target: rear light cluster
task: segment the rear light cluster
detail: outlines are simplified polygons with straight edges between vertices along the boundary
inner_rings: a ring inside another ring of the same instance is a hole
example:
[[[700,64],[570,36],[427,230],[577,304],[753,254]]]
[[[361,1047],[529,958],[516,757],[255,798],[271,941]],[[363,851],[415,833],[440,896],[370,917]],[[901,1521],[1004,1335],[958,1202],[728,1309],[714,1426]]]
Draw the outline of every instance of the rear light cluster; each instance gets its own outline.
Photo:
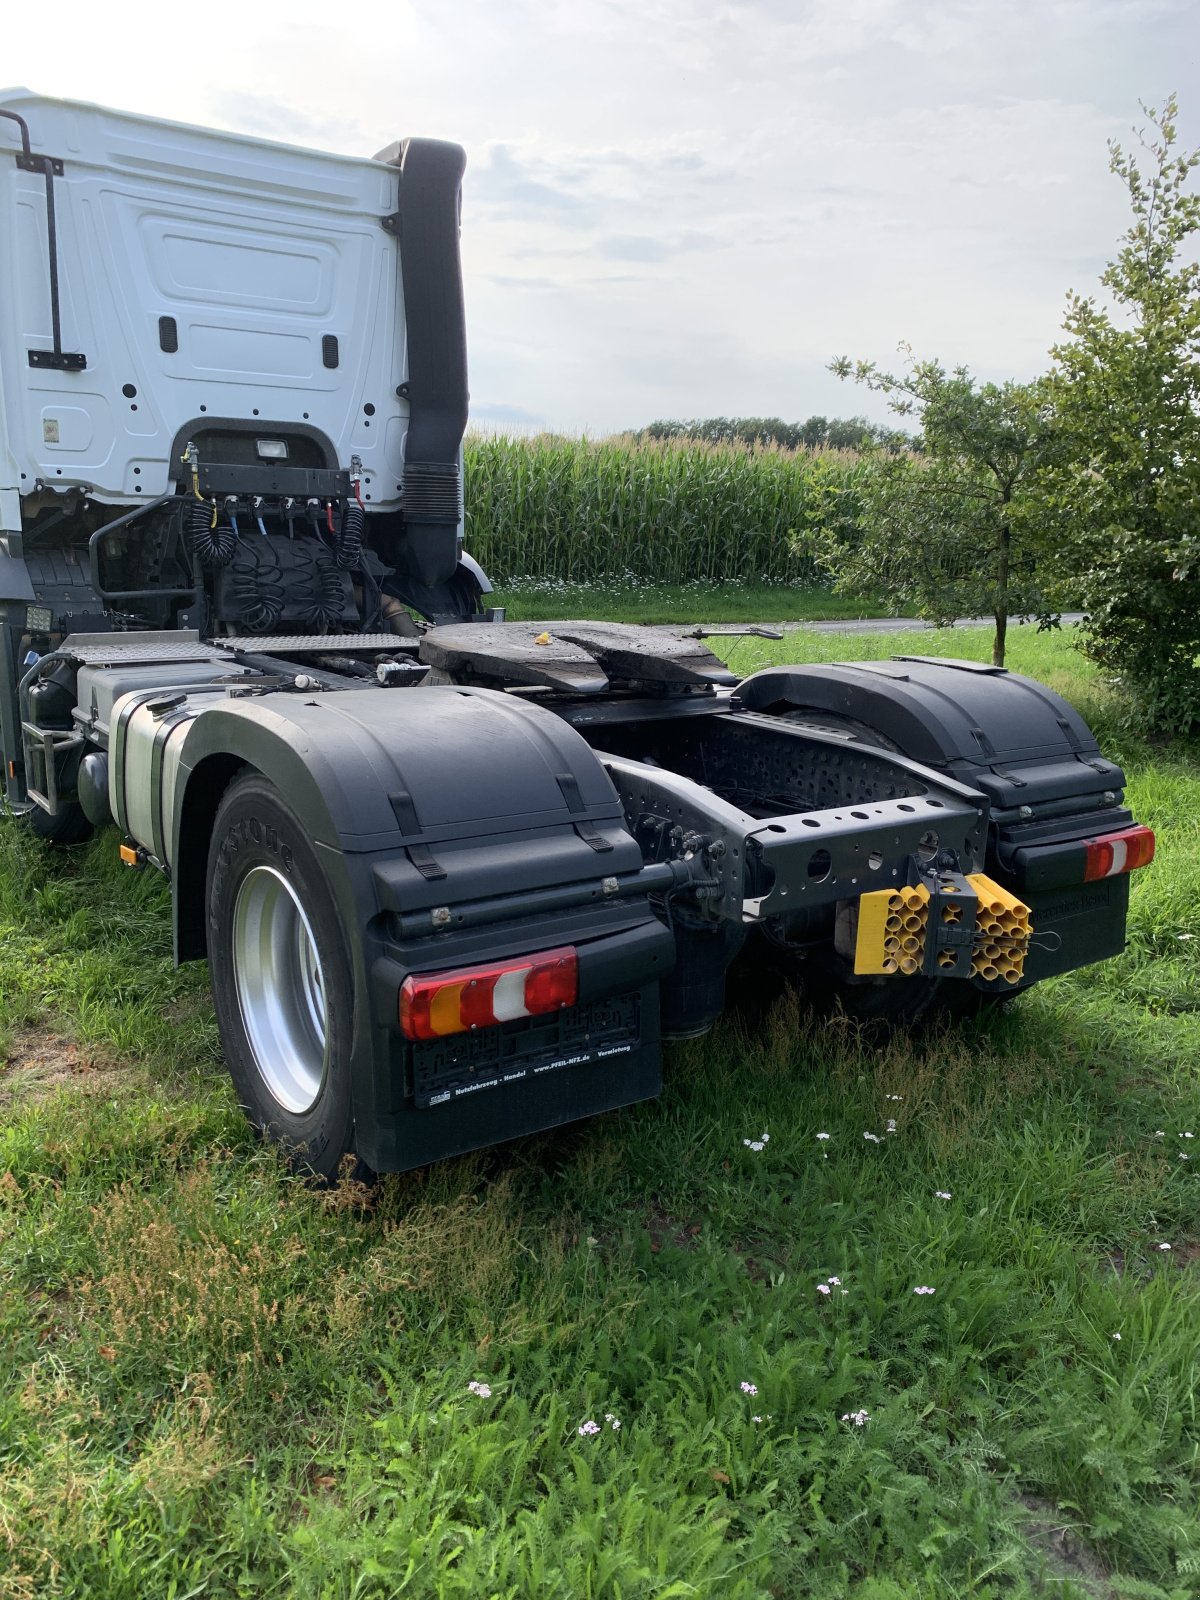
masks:
[[[550,1013],[576,1004],[578,997],[578,959],[575,947],[563,947],[509,961],[436,974],[411,975],[404,980],[399,993],[399,1023],[401,1032],[411,1040],[430,1040],[527,1016]]]
[[[1121,875],[1146,866],[1153,860],[1155,849],[1155,835],[1150,828],[1138,825],[1087,841],[1084,848],[1086,853],[1084,881],[1090,882]]]

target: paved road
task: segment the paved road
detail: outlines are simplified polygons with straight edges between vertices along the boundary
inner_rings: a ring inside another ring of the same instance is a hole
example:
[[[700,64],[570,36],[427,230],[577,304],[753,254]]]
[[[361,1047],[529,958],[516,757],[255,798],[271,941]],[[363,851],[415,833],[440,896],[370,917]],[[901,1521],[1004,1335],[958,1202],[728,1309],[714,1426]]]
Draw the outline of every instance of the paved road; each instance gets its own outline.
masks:
[[[886,632],[926,631],[934,626],[918,618],[882,618],[843,619],[819,621],[793,621],[773,622],[766,625],[788,632],[803,630],[826,634],[868,634]],[[954,625],[960,627],[993,626],[994,619],[990,617],[958,618]],[[706,631],[735,633],[738,625],[732,623],[702,624]],[[1084,613],[1062,613],[1061,620],[1063,624],[1077,623],[1082,620]]]

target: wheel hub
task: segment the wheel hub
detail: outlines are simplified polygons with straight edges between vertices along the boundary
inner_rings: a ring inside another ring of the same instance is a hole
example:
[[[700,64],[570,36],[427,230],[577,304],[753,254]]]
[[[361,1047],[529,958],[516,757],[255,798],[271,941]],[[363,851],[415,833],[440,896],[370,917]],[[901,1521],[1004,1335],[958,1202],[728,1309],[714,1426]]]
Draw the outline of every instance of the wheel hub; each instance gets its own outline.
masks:
[[[323,971],[312,930],[302,904],[288,880],[273,867],[262,865],[253,867],[240,884],[234,908],[232,953],[236,987],[245,1033],[259,1073],[273,1098],[286,1110],[298,1115],[310,1110],[320,1095],[328,1067],[327,1004]]]

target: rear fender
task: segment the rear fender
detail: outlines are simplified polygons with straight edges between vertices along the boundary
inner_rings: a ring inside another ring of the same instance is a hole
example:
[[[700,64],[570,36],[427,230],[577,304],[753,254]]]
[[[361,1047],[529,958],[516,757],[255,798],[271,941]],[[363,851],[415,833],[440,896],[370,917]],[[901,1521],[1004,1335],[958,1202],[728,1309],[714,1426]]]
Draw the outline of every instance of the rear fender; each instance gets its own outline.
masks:
[[[371,970],[392,945],[388,933],[395,908],[455,907],[481,898],[549,885],[595,884],[601,877],[640,871],[641,853],[627,830],[613,786],[586,742],[562,720],[534,706],[491,691],[433,687],[414,691],[346,691],[306,697],[280,693],[224,700],[201,711],[188,727],[169,810],[168,851],[173,877],[177,958],[183,960],[206,954],[205,875],[213,820],[223,789],[240,770],[255,769],[276,786],[312,838],[346,930],[355,994],[352,1076],[359,1153],[381,1171],[395,1165],[396,1107],[386,1068],[394,1020],[371,983]],[[531,936],[519,923],[492,932],[493,947],[501,951]],[[625,910],[624,924],[655,920],[644,899]]]
[[[746,709],[770,713],[810,711],[874,730],[895,750],[986,795],[991,804],[985,871],[1032,908],[1035,936],[1023,980],[1028,983],[1118,954],[1124,948],[1129,879],[1045,886],[1029,881],[1024,863],[1032,851],[1126,826],[1133,819],[1123,805],[1124,773],[1104,757],[1086,723],[1069,703],[1044,685],[1021,675],[975,662],[904,656],[880,662],[771,668],[750,676],[738,688],[734,702]]]

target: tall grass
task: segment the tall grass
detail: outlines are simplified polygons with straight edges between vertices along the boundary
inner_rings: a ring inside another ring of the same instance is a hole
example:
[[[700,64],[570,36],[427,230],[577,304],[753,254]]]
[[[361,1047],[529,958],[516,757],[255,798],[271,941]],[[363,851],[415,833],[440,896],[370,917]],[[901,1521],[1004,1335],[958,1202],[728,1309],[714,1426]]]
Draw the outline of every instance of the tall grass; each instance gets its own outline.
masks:
[[[472,436],[465,447],[466,546],[500,585],[517,578],[561,579],[579,583],[631,578],[666,583],[756,581],[803,584],[816,582],[818,572],[803,547],[805,533],[823,525],[830,515],[852,516],[852,492],[861,467],[854,451],[811,452],[678,441],[588,440],[546,435],[530,439]]]

